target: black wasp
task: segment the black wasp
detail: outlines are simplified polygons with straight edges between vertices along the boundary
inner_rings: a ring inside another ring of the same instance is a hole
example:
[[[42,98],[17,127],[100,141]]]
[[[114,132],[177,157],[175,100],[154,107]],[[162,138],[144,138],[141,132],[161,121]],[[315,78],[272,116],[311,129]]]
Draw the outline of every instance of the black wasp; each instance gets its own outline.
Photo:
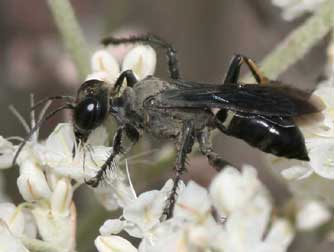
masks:
[[[124,134],[135,144],[145,131],[158,138],[164,138],[174,140],[177,151],[174,184],[164,210],[164,215],[170,218],[175,202],[177,187],[182,174],[186,169],[185,164],[187,154],[191,152],[193,144],[197,141],[201,152],[208,158],[210,164],[220,171],[227,163],[213,150],[209,135],[211,130],[217,128],[224,133],[241,139],[253,146],[265,152],[288,158],[309,161],[302,133],[293,121],[296,117],[321,111],[321,107],[314,96],[307,92],[284,85],[280,82],[267,79],[252,60],[242,55],[235,55],[232,59],[224,80],[222,84],[204,84],[181,79],[175,49],[169,44],[153,35],[124,38],[106,38],[102,41],[103,45],[117,45],[125,43],[141,43],[166,48],[170,76],[170,80],[162,80],[152,75],[139,82],[131,70],[127,70],[121,73],[113,87],[99,80],[89,80],[83,83],[79,89],[76,98],[61,96],[50,97],[41,101],[38,105],[49,100],[58,99],[69,100],[67,104],[52,112],[43,119],[46,120],[59,111],[66,108],[73,110],[73,120],[76,138],[80,142],[84,142],[92,131],[103,123],[108,115],[113,115],[119,126],[113,138],[113,151],[95,177],[86,182],[90,185],[96,187],[103,178],[104,174],[115,157],[121,153]],[[242,84],[239,80],[240,67],[244,64],[249,68],[258,85],[254,84]],[[123,82],[127,85],[123,90]],[[39,124],[32,131],[38,128]]]

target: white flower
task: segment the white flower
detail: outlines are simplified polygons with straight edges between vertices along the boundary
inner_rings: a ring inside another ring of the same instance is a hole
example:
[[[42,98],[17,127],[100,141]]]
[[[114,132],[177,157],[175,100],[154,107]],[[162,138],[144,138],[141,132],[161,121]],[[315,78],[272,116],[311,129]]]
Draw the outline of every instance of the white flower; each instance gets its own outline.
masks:
[[[201,218],[210,214],[211,210],[211,201],[208,193],[205,189],[194,182],[190,181],[185,189],[181,193],[177,200],[173,214],[174,218],[178,218],[189,221],[201,221]],[[196,197],[193,196],[196,195]]]
[[[314,12],[320,4],[329,0],[272,0],[272,3],[277,6],[281,8],[282,8],[283,12],[282,15],[284,19],[289,21],[294,19],[300,16],[305,13],[307,13]]]
[[[24,216],[22,210],[22,208],[18,207],[11,203],[1,203],[0,206],[0,219],[6,223],[9,229],[12,233],[16,235],[20,235],[23,233],[24,229]]]
[[[113,86],[120,73],[126,70],[132,70],[138,79],[139,80],[143,79],[149,75],[151,75],[154,73],[156,64],[156,54],[153,48],[147,45],[138,45],[131,49],[125,56],[122,63],[121,68],[120,66],[115,58],[111,54],[108,49],[103,49],[96,51],[93,55],[91,60],[92,72],[86,79],[97,79],[105,81]]]
[[[242,173],[230,167],[220,173],[211,185],[209,194],[207,190],[193,182],[189,182],[185,188],[181,185],[172,218],[160,223],[160,216],[165,205],[165,201],[171,188],[171,181],[167,182],[161,191],[151,191],[143,193],[129,205],[124,208],[121,218],[106,221],[100,229],[100,233],[105,236],[118,233],[122,230],[128,231],[128,235],[142,239],[138,249],[140,252],[195,251],[239,252],[250,251],[260,252],[273,251],[281,252],[286,251],[294,236],[294,230],[287,220],[280,218],[272,218],[272,206],[268,192],[258,180],[254,169],[250,167],[245,167]],[[225,217],[228,219],[223,223],[212,214],[213,205],[217,207],[218,217]]]
[[[301,205],[296,217],[296,224],[299,229],[305,231],[314,229],[318,227],[323,224],[327,223],[332,218],[330,210],[322,203],[322,202],[313,200],[311,201],[302,202],[302,205]]]
[[[57,212],[57,209],[51,209],[48,204],[40,205],[33,206],[32,213],[36,222],[38,228],[38,232],[43,241],[45,241],[52,245],[62,248],[65,251],[71,251],[75,246],[75,240],[76,218],[76,212],[74,204],[66,208],[66,214]]]
[[[11,167],[13,158],[14,157],[15,149],[14,145],[12,143],[0,136],[0,169],[3,169]]]
[[[211,195],[218,210],[228,213],[223,234],[222,247],[224,251],[232,251],[236,252],[240,251],[285,251],[292,240],[294,233],[293,229],[287,221],[283,219],[275,219],[270,230],[267,230],[268,225],[271,221],[270,219],[272,208],[268,192],[258,180],[254,168],[246,166],[241,173],[235,169],[231,167],[223,171],[216,177],[211,185],[210,190]]]
[[[121,232],[124,227],[123,221],[122,221],[118,219],[110,219],[106,221],[105,221],[103,225],[100,227],[99,231],[102,236],[106,236],[110,234],[117,234]]]
[[[86,143],[91,147],[81,149],[76,144],[73,128],[73,125],[68,123],[60,123],[54,130],[46,140],[44,152],[41,154],[42,158],[41,163],[51,169],[55,173],[59,175],[69,177],[79,182],[82,182],[86,179],[93,177],[103,164],[113,148],[109,147],[90,145],[90,137]],[[73,158],[73,148],[75,148],[75,155]]]
[[[102,234],[117,234],[120,230],[120,226],[132,236],[140,238],[143,238],[145,235],[150,233],[154,227],[160,223],[160,218],[167,198],[172,187],[172,182],[170,179],[160,191],[156,190],[145,192],[141,194],[136,198],[128,202],[124,206],[123,210],[123,214],[121,220],[123,219],[122,224],[116,220],[107,220],[100,230]]]
[[[51,194],[51,192],[43,170],[39,167],[32,161],[28,159],[20,165],[20,174],[17,180],[18,190],[19,188],[20,193],[25,200],[29,202],[42,199],[48,199]]]
[[[219,210],[222,215],[228,215],[229,213],[245,207],[245,205],[252,201],[257,197],[262,196],[260,197],[266,196],[267,192],[266,190],[257,178],[257,174],[255,170],[250,167],[245,166],[241,173],[232,167],[226,167],[223,172],[216,176],[212,183],[210,187],[210,194],[213,200],[215,207]]]
[[[125,171],[119,167],[118,162],[115,160],[112,164],[111,172],[107,174],[105,178],[105,182],[106,186],[100,186],[94,189],[95,195],[96,193],[97,198],[104,207],[108,210],[112,210],[116,209],[120,207],[124,208],[131,203],[137,197],[132,185],[127,162],[125,162]]]
[[[36,226],[33,220],[30,212],[26,210],[23,206],[18,206],[17,208],[14,204],[10,203],[1,203],[0,206],[0,220],[6,223],[7,227],[10,231],[11,233],[17,237],[19,237],[23,235],[27,237],[35,238],[37,233],[36,228]]]
[[[0,251],[7,252],[29,252],[28,250],[23,244],[20,240],[20,239],[14,236],[8,228],[8,227],[4,221],[0,219]]]
[[[333,193],[334,189],[334,185],[333,180],[330,180],[313,173],[312,175],[304,179],[288,181],[290,190],[293,192],[295,197],[301,200],[319,200],[332,207],[334,206],[334,195]]]
[[[129,242],[123,238],[119,236],[98,236],[95,241],[95,245],[99,252],[137,252],[138,250]]]
[[[310,158],[310,162],[291,160],[275,157],[269,157],[270,161],[269,163],[273,168],[275,170],[280,170],[283,176],[289,180],[304,179],[313,174],[314,173],[327,179],[334,179],[334,104],[333,100],[334,94],[334,87],[327,82],[326,84],[320,85],[314,93],[316,95],[321,99],[326,108],[322,111],[323,119],[307,125],[302,125],[301,128],[305,138],[305,142],[308,152]]]

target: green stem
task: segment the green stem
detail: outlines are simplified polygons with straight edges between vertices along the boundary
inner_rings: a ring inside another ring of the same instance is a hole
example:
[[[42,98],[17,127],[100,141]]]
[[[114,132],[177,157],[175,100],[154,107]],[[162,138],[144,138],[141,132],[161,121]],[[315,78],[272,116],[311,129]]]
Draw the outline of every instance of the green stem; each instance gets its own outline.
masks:
[[[64,43],[70,54],[79,74],[79,79],[84,79],[89,72],[89,54],[88,47],[85,40],[81,29],[79,25],[70,2],[67,0],[47,0],[48,5],[51,12],[53,16],[57,27],[63,39]]]
[[[334,27],[334,1],[328,0],[322,4],[316,12],[299,27],[294,30],[268,55],[264,58],[260,64],[261,68],[265,75],[271,79],[275,79],[289,67],[300,59],[318,42]],[[250,82],[250,75],[246,75],[244,82]]]

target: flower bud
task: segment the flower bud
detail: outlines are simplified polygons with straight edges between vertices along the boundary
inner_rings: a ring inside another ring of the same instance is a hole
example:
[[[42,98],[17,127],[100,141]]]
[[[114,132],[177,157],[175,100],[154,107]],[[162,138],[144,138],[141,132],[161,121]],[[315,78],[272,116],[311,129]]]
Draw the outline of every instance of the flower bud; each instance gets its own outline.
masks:
[[[138,251],[130,242],[119,236],[98,236],[95,241],[95,245],[98,251],[101,252],[136,252]]]
[[[55,214],[47,205],[41,206],[37,205],[32,211],[38,230],[38,232],[42,240],[46,241],[51,244],[59,247],[60,251],[72,251],[75,246],[75,238],[76,216],[76,211],[73,203],[71,208],[67,215],[63,215]]]
[[[124,226],[122,221],[118,219],[110,219],[106,221],[105,221],[103,225],[100,227],[99,231],[101,235],[105,235],[116,234],[120,233],[122,231],[123,227]]]
[[[298,212],[296,218],[296,223],[299,230],[307,231],[310,230],[317,228],[322,225],[330,221],[331,217],[331,213],[329,209],[322,203],[317,201],[308,201],[310,202],[305,202],[301,208]]]
[[[153,74],[155,70],[157,58],[156,53],[152,47],[145,45],[139,45],[129,51],[127,55],[125,57],[123,62],[122,69],[124,71],[130,69],[136,74],[136,76],[139,80],[143,79],[149,75]]]
[[[50,196],[51,192],[48,185],[46,178],[42,170],[38,167],[31,161],[27,160],[28,161],[22,162],[20,169],[20,175],[17,180],[18,188],[22,196],[25,200],[30,202],[44,198],[48,198]]]
[[[20,252],[29,252],[24,246],[21,241],[12,234],[4,221],[0,219],[0,251]]]
[[[98,73],[105,73],[108,75],[106,75],[104,80],[110,83],[114,83],[120,72],[119,65],[113,56],[107,51],[102,49],[95,52],[92,57],[91,61],[91,65],[93,72]],[[102,76],[101,74],[100,77]]]
[[[0,206],[0,219],[2,219],[7,225],[9,229],[12,233],[16,235],[20,235],[23,233],[24,227],[24,216],[20,208],[17,208],[14,204],[10,203],[1,203]]]
[[[5,169],[11,167],[13,158],[14,156],[14,147],[11,142],[8,141],[1,136],[0,137],[0,169]]]
[[[242,208],[249,203],[252,199],[256,195],[260,192],[266,193],[266,192],[257,178],[256,170],[250,167],[244,167],[242,174],[236,169],[232,167],[227,167],[216,176],[211,184],[210,189],[210,193],[214,206],[219,210],[221,215],[226,215],[238,209]]]
[[[52,193],[50,203],[51,201],[51,210],[53,214],[62,214],[66,215],[69,213],[70,207],[72,201],[73,191],[72,186],[69,180],[64,178],[57,182],[54,192]]]

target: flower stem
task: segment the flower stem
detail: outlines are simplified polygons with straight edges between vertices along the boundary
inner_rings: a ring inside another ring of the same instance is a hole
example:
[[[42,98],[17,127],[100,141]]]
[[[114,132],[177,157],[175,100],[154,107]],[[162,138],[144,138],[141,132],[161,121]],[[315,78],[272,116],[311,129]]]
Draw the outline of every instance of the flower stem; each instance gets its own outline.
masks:
[[[334,1],[325,1],[319,8],[312,17],[308,19],[299,27],[294,30],[269,54],[264,58],[260,64],[261,68],[265,75],[271,79],[275,79],[289,67],[300,59],[318,42],[334,27]],[[244,82],[250,82],[250,75],[246,75]]]
[[[78,73],[80,79],[84,79],[89,72],[89,54],[88,47],[84,38],[83,33],[77,20],[70,2],[67,0],[47,0],[48,6],[54,17],[55,23],[63,39],[64,43],[72,58],[77,68]]]

